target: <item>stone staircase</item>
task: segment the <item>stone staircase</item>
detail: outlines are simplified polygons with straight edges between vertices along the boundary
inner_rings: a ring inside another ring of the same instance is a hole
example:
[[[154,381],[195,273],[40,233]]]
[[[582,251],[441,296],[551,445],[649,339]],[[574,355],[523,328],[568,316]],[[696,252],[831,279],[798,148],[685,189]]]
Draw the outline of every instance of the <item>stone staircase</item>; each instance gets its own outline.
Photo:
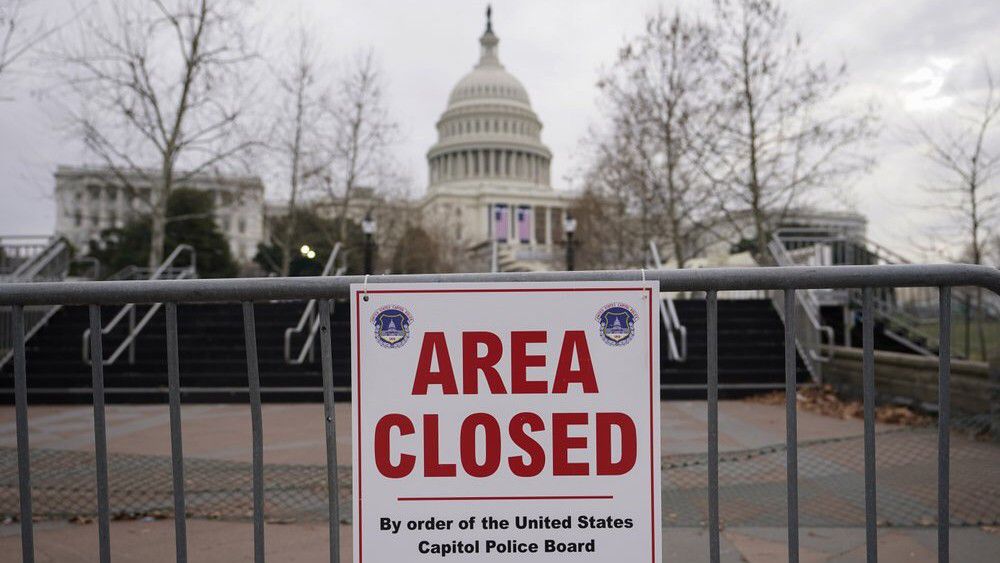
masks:
[[[178,305],[180,375],[184,402],[247,402],[247,379],[241,306],[237,304],[184,304]],[[719,358],[720,396],[730,397],[779,386],[783,383],[783,326],[769,300],[719,300]],[[82,358],[82,334],[89,324],[86,307],[62,307],[26,346],[29,401],[36,404],[89,403],[91,399],[91,367]],[[301,302],[270,302],[255,304],[258,354],[263,399],[270,402],[322,401],[322,383],[317,342],[315,357],[300,365],[288,365],[284,359],[283,331],[296,323],[305,305]],[[105,367],[105,386],[109,403],[161,403],[167,400],[165,317],[161,309],[137,338],[133,363],[125,352],[114,364]],[[670,362],[665,345],[661,347],[662,398],[668,399],[693,399],[705,397],[706,343],[705,300],[676,300],[678,316],[688,330],[688,357],[683,363]],[[332,328],[334,383],[338,400],[350,400],[349,330],[348,305],[340,301],[333,311]],[[13,399],[12,367],[9,362],[0,373],[0,400],[9,405]],[[122,340],[125,332],[106,334],[103,346],[107,357]],[[105,323],[116,313],[116,308],[106,306],[102,311]],[[808,381],[806,369],[799,360],[798,381]]]

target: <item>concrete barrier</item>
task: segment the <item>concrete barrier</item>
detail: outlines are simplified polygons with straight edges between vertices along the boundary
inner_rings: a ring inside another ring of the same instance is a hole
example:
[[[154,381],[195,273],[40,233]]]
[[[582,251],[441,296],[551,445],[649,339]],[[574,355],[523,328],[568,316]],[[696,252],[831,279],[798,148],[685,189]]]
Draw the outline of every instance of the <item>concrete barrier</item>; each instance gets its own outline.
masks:
[[[877,394],[882,397],[901,397],[929,407],[937,406],[938,372],[938,358],[918,355],[875,350],[875,379]],[[988,363],[954,359],[951,363],[951,403],[954,411],[972,414],[987,413],[991,411],[991,396],[994,388],[990,380]],[[832,358],[823,368],[824,382],[861,396],[862,349],[836,346],[828,349],[832,352]]]

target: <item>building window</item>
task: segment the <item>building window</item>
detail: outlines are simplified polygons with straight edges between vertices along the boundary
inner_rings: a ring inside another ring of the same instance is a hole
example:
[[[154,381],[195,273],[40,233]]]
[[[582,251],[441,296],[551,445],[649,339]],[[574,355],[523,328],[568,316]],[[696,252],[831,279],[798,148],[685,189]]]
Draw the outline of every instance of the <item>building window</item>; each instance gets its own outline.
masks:
[[[244,234],[246,230],[246,222],[245,218],[241,217],[238,220],[238,231],[240,234]]]
[[[74,224],[77,228],[78,227],[82,226],[82,215],[80,211],[76,211],[74,215]],[[78,196],[81,194],[77,194]]]

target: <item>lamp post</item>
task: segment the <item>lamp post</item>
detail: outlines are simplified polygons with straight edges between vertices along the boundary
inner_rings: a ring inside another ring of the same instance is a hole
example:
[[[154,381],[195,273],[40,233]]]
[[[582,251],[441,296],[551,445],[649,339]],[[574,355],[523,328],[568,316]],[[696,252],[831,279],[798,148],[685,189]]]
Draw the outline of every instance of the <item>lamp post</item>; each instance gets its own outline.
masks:
[[[374,235],[377,229],[377,222],[372,218],[370,210],[365,216],[361,223],[362,230],[365,236],[364,259],[364,274],[372,274],[372,268],[374,249]]]
[[[576,229],[577,223],[576,219],[572,217],[571,213],[567,211],[563,226],[566,236],[566,265],[567,271],[574,271],[574,234]]]

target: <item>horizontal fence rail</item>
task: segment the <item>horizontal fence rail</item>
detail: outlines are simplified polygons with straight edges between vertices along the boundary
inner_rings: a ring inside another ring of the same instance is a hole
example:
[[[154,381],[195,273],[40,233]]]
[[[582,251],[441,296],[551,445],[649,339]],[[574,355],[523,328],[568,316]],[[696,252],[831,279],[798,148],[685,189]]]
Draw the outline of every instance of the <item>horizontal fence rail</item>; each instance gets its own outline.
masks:
[[[862,266],[728,268],[663,271],[634,270],[436,274],[375,275],[366,277],[369,284],[385,283],[631,281],[645,279],[659,282],[661,291],[718,291],[882,287],[915,287],[959,285],[982,287],[1000,295],[1000,270],[986,266],[957,264],[953,265],[914,265]],[[62,283],[0,284],[0,305],[34,305],[57,304],[72,305],[174,302],[238,302],[258,300],[294,300],[342,298],[348,295],[350,285],[365,283],[366,275],[321,278],[259,278],[92,282],[84,284]]]
[[[0,305],[12,308],[12,319],[18,476],[22,561],[34,561],[27,397],[29,379],[24,344],[24,307],[44,305],[89,305],[90,314],[90,347],[92,362],[99,547],[100,561],[111,559],[108,495],[108,464],[104,404],[101,306],[129,303],[165,303],[172,476],[177,561],[187,561],[187,546],[181,416],[177,302],[240,302],[242,306],[252,437],[252,480],[254,561],[264,561],[264,481],[261,404],[254,302],[281,299],[317,299],[319,309],[329,505],[330,562],[340,562],[337,459],[330,333],[331,299],[347,296],[351,283],[365,283],[366,276],[211,280],[132,281],[0,284]],[[720,561],[718,358],[718,292],[737,290],[783,290],[785,333],[786,474],[788,559],[794,563],[799,557],[798,463],[796,413],[796,344],[794,330],[797,290],[832,288],[861,289],[863,300],[864,495],[867,561],[877,561],[873,324],[873,289],[888,287],[935,287],[939,289],[940,335],[938,462],[937,493],[938,561],[949,561],[949,416],[951,286],[976,286],[1000,294],[1000,269],[970,265],[897,265],[889,266],[845,266],[647,271],[633,270],[574,272],[369,276],[366,283],[580,281],[658,280],[662,291],[696,291],[706,293],[707,363],[709,561]]]

